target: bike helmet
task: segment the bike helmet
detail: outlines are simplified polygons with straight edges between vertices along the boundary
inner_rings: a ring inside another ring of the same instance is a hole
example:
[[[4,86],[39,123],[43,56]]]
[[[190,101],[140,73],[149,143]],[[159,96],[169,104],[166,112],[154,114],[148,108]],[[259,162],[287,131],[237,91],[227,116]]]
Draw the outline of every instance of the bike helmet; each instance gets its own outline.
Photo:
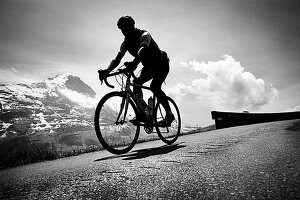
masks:
[[[119,29],[122,29],[131,27],[133,28],[135,23],[134,19],[130,16],[123,16],[118,20],[117,25]]]

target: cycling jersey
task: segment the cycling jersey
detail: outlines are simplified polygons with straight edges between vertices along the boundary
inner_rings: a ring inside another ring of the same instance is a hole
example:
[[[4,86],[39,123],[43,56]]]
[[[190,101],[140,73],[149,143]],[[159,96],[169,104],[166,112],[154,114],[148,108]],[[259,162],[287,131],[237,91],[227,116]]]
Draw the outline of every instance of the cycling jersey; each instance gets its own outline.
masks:
[[[141,62],[145,68],[150,69],[154,69],[162,66],[161,63],[167,59],[168,59],[166,53],[160,50],[160,49],[149,33],[147,31],[138,29],[136,28],[134,34],[125,38],[123,43],[121,44],[120,51],[123,55],[128,51],[132,56],[136,57],[139,50],[144,45],[147,49],[145,55],[142,59]]]

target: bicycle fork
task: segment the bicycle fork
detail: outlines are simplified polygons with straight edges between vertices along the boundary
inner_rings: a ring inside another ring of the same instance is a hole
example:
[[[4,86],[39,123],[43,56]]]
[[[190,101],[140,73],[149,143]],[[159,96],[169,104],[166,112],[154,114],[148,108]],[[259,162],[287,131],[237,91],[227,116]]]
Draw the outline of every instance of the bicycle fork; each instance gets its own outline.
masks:
[[[122,100],[120,107],[120,110],[118,114],[117,119],[115,123],[117,125],[127,123],[126,120],[127,110],[128,112],[129,97],[127,94],[126,97],[123,97]],[[121,115],[123,111],[124,110],[124,114],[123,119],[122,119]],[[120,117],[121,119],[119,122]],[[125,111],[124,109],[125,108]]]

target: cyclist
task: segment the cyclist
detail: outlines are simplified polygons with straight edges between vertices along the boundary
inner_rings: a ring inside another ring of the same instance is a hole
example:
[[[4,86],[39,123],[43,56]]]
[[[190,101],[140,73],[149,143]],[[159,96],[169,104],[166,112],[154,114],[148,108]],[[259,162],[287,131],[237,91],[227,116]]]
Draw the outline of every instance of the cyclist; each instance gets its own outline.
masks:
[[[134,71],[137,67],[140,62],[143,66],[140,76],[132,82],[141,85],[152,79],[150,86],[151,90],[157,97],[166,111],[165,121],[161,121],[169,127],[175,118],[170,108],[166,95],[161,88],[162,84],[165,80],[169,72],[169,59],[166,52],[160,50],[160,49],[149,33],[149,32],[135,28],[135,23],[134,19],[130,16],[122,16],[117,23],[118,28],[120,29],[125,38],[116,57],[111,62],[108,68],[104,70],[99,71],[99,77],[101,81],[114,69],[120,64],[121,60],[127,51],[134,57],[134,60],[130,62],[125,62],[126,70],[130,71]],[[146,110],[147,105],[143,99],[143,95],[141,87],[133,87],[133,92],[137,95],[138,101],[143,103]],[[142,117],[144,115],[137,115],[137,118],[131,120],[132,124],[142,121],[147,120]]]

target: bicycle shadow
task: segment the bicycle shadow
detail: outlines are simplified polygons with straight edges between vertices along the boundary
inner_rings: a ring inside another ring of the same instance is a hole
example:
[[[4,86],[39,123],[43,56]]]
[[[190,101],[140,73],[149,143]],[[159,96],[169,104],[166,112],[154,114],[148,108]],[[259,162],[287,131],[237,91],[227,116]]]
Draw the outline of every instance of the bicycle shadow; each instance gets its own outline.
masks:
[[[102,161],[117,158],[124,158],[121,160],[133,160],[145,158],[153,156],[167,154],[171,152],[181,148],[185,147],[187,146],[183,144],[184,142],[180,143],[176,143],[171,145],[165,145],[158,147],[149,148],[141,149],[136,150],[123,155],[115,155],[102,158],[94,160],[94,162]]]

